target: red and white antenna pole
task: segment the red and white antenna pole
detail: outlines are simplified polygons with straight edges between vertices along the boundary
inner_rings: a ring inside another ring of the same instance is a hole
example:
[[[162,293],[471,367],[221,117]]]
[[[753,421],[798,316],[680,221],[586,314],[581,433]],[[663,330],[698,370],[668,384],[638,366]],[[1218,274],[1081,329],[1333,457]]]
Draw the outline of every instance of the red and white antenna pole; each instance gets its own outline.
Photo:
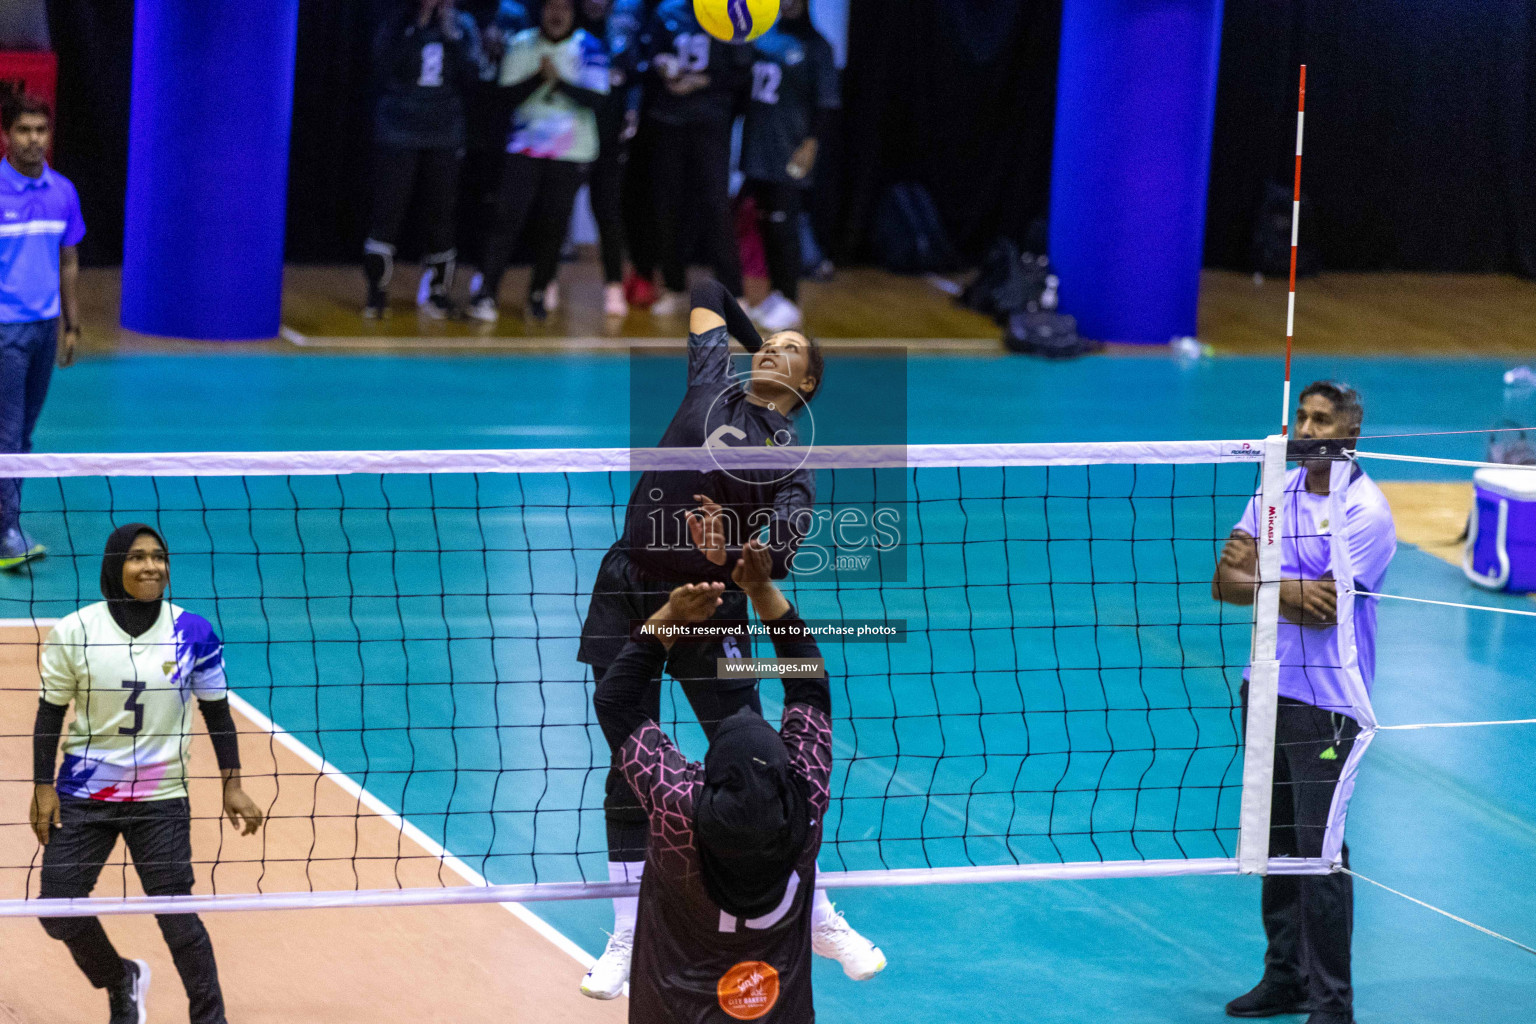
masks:
[[[1285,371],[1281,436],[1288,435],[1289,416],[1291,397],[1291,369],[1294,334],[1294,322],[1300,210],[1304,115],[1307,65],[1303,64],[1300,69],[1293,197],[1290,268],[1287,316]]]

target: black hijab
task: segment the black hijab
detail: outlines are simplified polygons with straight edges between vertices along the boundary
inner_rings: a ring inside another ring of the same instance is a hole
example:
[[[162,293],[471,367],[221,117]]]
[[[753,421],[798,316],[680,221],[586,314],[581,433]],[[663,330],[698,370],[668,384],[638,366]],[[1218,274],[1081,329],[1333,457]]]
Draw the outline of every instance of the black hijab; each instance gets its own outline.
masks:
[[[742,708],[719,725],[705,758],[705,783],[698,800],[695,821],[704,884],[712,900],[728,913],[745,918],[759,917],[773,910],[783,898],[788,879],[804,850],[809,830],[808,802],[803,786],[790,769],[788,752],[777,731],[752,709]]]
[[[103,559],[100,586],[114,620],[129,636],[136,637],[148,631],[158,619],[162,604],[161,598],[151,602],[140,601],[128,594],[123,582],[123,573],[127,555],[136,538],[143,533],[153,535],[165,549],[165,543],[158,531],[144,523],[130,523],[115,529],[107,540]]]

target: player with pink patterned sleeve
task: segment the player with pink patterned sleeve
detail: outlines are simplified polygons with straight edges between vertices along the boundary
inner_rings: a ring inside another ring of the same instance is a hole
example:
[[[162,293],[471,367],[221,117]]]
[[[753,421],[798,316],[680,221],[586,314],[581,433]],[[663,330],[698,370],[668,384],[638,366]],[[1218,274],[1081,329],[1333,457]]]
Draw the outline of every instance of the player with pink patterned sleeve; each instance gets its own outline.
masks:
[[[633,636],[600,683],[594,699],[623,772],[647,813],[650,825],[647,860],[641,886],[630,994],[630,1021],[651,1024],[696,1024],[732,1020],[813,1022],[811,983],[811,914],[823,819],[828,807],[832,733],[829,683],[824,678],[786,678],[783,720],[777,731],[750,707],[721,722],[702,764],[688,761],[659,726],[642,712],[644,692],[675,644],[666,627],[705,622],[719,604],[723,582],[683,585]],[[759,540],[745,547],[735,577],[772,635],[780,658],[820,658],[820,650],[796,611],[769,578],[769,553]]]

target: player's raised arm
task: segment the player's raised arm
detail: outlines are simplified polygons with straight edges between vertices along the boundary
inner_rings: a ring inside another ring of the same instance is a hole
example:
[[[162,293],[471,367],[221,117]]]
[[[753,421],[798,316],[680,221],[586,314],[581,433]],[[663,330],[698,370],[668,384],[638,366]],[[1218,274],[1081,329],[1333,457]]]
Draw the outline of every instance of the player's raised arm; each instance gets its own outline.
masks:
[[[762,338],[737,301],[724,286],[711,278],[693,287],[691,298],[689,353],[689,384],[730,381],[731,375],[729,353],[729,337],[735,337],[748,352],[757,352],[762,346]]]
[[[770,627],[776,654],[782,658],[822,658],[817,641],[807,631],[799,614],[771,578],[772,561],[769,550],[762,540],[754,538],[744,548],[733,574],[733,579],[748,596],[762,621]],[[820,678],[788,678],[784,680],[786,709],[795,704],[805,704],[831,715],[829,679],[824,675]]]
[[[661,668],[677,636],[668,628],[704,621],[720,606],[724,586],[721,582],[682,585],[672,591],[667,602],[636,631],[617,658],[605,672],[594,693],[594,706],[600,724],[612,750],[619,751],[630,736],[648,720],[644,707],[646,690]]]

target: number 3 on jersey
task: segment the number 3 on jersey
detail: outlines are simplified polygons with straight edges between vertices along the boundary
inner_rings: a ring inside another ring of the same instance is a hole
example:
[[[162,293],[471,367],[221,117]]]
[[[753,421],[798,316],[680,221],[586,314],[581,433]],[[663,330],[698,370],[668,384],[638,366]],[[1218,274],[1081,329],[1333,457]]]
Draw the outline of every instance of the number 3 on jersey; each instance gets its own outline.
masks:
[[[775,106],[779,101],[779,92],[782,81],[782,68],[775,62],[756,62],[753,68],[753,78],[752,99],[756,102]]]
[[[132,691],[124,705],[125,710],[133,712],[134,720],[132,727],[119,727],[118,734],[124,736],[136,736],[143,726],[145,709],[139,701],[146,688],[146,683],[138,680],[124,680],[121,684],[122,688]]]

